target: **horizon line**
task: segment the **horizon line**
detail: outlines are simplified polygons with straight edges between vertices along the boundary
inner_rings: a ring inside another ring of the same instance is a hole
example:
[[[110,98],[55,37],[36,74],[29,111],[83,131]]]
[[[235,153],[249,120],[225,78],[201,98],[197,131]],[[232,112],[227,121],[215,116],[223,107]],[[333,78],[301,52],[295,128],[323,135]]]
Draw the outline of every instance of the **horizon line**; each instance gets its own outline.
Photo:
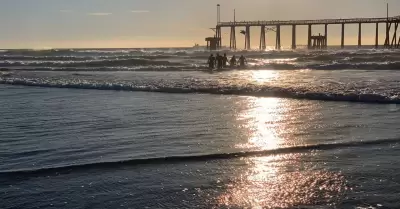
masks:
[[[96,48],[90,47],[73,47],[67,48],[63,47],[45,48],[0,48],[0,50],[57,50],[62,49],[60,50],[87,49],[164,49],[177,48],[175,49],[182,48],[194,48],[194,46],[186,46],[174,47],[170,46],[172,47],[100,47]],[[375,48],[375,45],[363,45],[359,48],[366,48],[368,47]],[[344,45],[345,49],[347,47],[359,47],[357,46],[359,45],[356,44],[352,45]],[[330,47],[341,47],[341,45],[328,45],[328,49]],[[285,47],[289,48],[292,46],[290,45],[287,46],[281,46],[283,49],[280,50],[285,50]],[[275,48],[275,45],[267,45],[267,47],[274,48]],[[384,45],[378,45],[378,49],[382,48],[383,50]],[[295,45],[297,46],[304,47],[302,46],[307,47],[307,44],[303,45]],[[254,48],[249,49],[251,50],[258,50],[258,47]],[[244,47],[243,49],[239,48],[241,49],[236,49],[236,51],[242,50],[246,50]],[[201,45],[198,47],[206,47],[206,45]],[[229,48],[229,46],[223,46],[223,48]],[[312,50],[316,50],[314,49],[309,49]]]

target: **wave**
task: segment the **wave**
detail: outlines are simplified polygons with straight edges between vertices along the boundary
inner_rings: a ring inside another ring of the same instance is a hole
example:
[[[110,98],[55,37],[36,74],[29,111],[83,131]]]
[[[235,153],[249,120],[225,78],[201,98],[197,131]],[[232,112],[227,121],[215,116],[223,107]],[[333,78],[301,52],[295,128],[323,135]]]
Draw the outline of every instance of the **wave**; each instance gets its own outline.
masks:
[[[24,49],[4,50],[0,50],[0,55],[35,55],[39,56],[52,55],[75,54],[102,55],[114,55],[121,54],[126,55],[130,54],[134,55],[139,54],[169,54],[180,55],[203,54],[217,53],[224,54],[222,53],[237,54],[245,54],[250,56],[255,55],[287,56],[296,55],[310,55],[325,54],[333,56],[341,56],[372,55],[399,54],[398,50],[378,49],[360,49],[356,48],[352,49],[330,49],[321,51],[311,50],[271,50],[267,51],[251,50],[233,50],[225,49],[211,52],[205,49],[185,48],[133,48],[113,49],[108,49],[37,49]]]
[[[105,71],[108,69],[111,71],[135,70],[135,68],[140,68],[153,70],[169,68],[173,71],[182,70],[182,68],[189,69],[206,70],[207,66],[202,63],[204,62],[184,62],[180,61],[172,62],[164,60],[155,60],[159,57],[145,56],[146,58],[136,57],[138,58],[125,58],[99,59],[73,58],[76,60],[69,60],[66,58],[58,57],[48,60],[38,60],[14,61],[6,60],[0,61],[0,67],[4,69],[9,68],[15,70],[42,70],[65,71],[84,71],[84,69],[91,71],[96,71],[96,67],[100,71]],[[284,61],[276,60],[266,60],[269,61],[265,63],[261,60],[249,58],[249,64],[247,68],[238,70],[300,70],[304,69],[319,70],[400,70],[400,61],[385,61],[389,58],[371,59],[357,57],[359,58],[349,58],[349,60],[325,61],[321,63],[312,61],[309,62],[304,59],[302,61],[294,60],[288,60]],[[320,55],[318,59],[331,59],[324,55]],[[366,62],[359,62],[361,61],[368,61]]]
[[[399,57],[400,53],[398,51],[388,50],[346,50],[342,51],[338,50],[330,50],[326,51],[279,51],[257,52],[231,52],[230,55],[238,55],[245,54],[246,58],[257,59],[296,59],[296,61],[301,62],[324,61],[322,62],[343,60],[351,63],[356,62],[382,62],[399,61]]]
[[[190,64],[176,63],[165,61],[159,61],[135,59],[128,59],[126,60],[110,60],[98,61],[76,62],[8,62],[0,63],[0,70],[5,71],[15,70],[46,71],[184,71],[208,71],[207,65],[194,63]],[[244,71],[249,70],[305,70],[303,69],[312,70],[400,70],[400,62],[380,63],[341,63],[319,64],[304,64],[272,62],[271,63],[261,64],[252,63],[245,68],[228,68],[223,71],[236,70]]]
[[[154,66],[160,66],[181,65],[178,63],[172,63],[168,61],[159,61],[147,59],[135,58],[128,59],[96,60],[72,61],[49,61],[51,60],[43,61],[4,61],[0,62],[0,67],[7,67],[24,66],[35,67],[39,66],[48,67],[111,67],[115,66],[115,67],[119,66],[123,67],[124,66],[143,66],[147,65]]]
[[[3,71],[11,72],[12,71],[46,71],[63,72],[61,71],[70,72],[107,72],[130,71],[137,71],[137,72],[141,71],[145,72],[146,71],[167,72],[188,71],[200,71],[205,69],[205,67],[193,65],[191,66],[129,66],[125,67],[121,66],[113,67],[28,67],[30,66],[25,67],[15,66],[17,67],[1,68],[0,66],[0,72]]]
[[[100,68],[103,72],[108,67],[117,67],[154,66],[162,66],[166,67],[177,66],[189,66],[195,64],[199,64],[203,65],[207,59],[210,52],[206,51],[195,51],[188,49],[156,49],[152,50],[148,49],[111,49],[75,50],[71,49],[59,50],[13,50],[0,53],[0,67],[6,68],[19,67],[26,67],[32,69],[41,67],[56,70],[66,70],[81,71],[86,68]],[[400,67],[400,55],[397,51],[383,50],[354,50],[352,51],[270,51],[266,52],[248,51],[220,51],[221,54],[227,52],[229,56],[244,54],[248,59],[250,66],[246,69],[258,69],[263,70],[267,69],[286,70],[308,69],[321,70],[361,69],[368,70],[398,70]],[[91,71],[95,71],[95,69],[87,69]],[[113,72],[115,68],[109,69]],[[179,70],[171,68],[172,71]],[[202,66],[203,70],[207,66]],[[77,70],[73,69],[68,68],[77,68]]]
[[[255,70],[253,69],[261,70],[265,69],[280,70],[301,70],[305,69],[314,70],[400,70],[400,62],[377,62],[355,63],[340,63],[340,62],[324,64],[320,64],[310,63],[306,64],[296,63],[297,64],[291,63],[280,63],[276,62],[276,63],[272,62],[272,63],[257,65],[250,66],[246,69]]]
[[[400,61],[400,59],[399,55],[378,54],[376,55],[363,55],[357,56],[347,55],[343,56],[324,54],[318,54],[320,55],[301,56],[297,57],[296,61],[299,62],[311,62],[315,61],[326,62],[331,62],[338,61],[336,62],[354,63],[358,63],[377,62],[375,63],[391,62]]]
[[[155,84],[147,84],[117,83],[100,82],[96,81],[73,79],[69,80],[57,79],[33,79],[10,77],[4,77],[0,77],[0,84],[16,85],[42,87],[59,88],[85,89],[104,90],[129,91],[157,92],[162,93],[199,93],[225,95],[241,95],[250,96],[269,97],[288,98],[312,100],[331,101],[356,102],[365,103],[388,104],[400,104],[400,95],[383,95],[376,93],[363,93],[359,92],[349,93],[316,92],[304,89],[287,88],[270,86],[217,86],[213,85],[205,86],[194,86],[190,84],[181,84],[163,85],[162,82]]]
[[[110,49],[76,50],[72,49],[58,50],[54,49],[52,50],[13,50],[0,53],[0,67],[18,70],[79,71],[128,71],[135,70],[140,71],[151,70],[170,71],[193,70],[206,70],[205,64],[210,52],[206,51],[195,51],[188,49]],[[270,51],[266,52],[248,51],[220,51],[221,54],[227,52],[229,56],[245,54],[249,62],[249,66],[245,69],[239,70],[300,70],[304,69],[319,70],[400,70],[400,63],[399,52],[388,50],[350,50],[346,51]]]
[[[46,56],[61,55],[65,55],[72,54],[76,52],[76,50],[72,49],[14,49],[10,50],[4,50],[0,52],[2,56],[3,55],[18,55],[37,56]]]
[[[42,50],[28,49],[0,50],[0,55],[10,55],[33,56],[45,56],[68,55],[86,55],[95,56],[100,55],[98,56],[111,55],[184,55],[196,53],[208,53],[208,50],[194,50],[191,48],[150,48],[144,49],[146,48],[142,48],[132,49],[127,48],[123,49],[44,49]]]
[[[121,161],[101,162],[73,165],[69,165],[61,167],[54,167],[42,168],[34,170],[13,170],[0,172],[0,176],[8,176],[14,178],[17,176],[31,176],[54,175],[59,175],[65,173],[76,172],[94,169],[108,169],[117,168],[121,166],[132,166],[145,165],[181,163],[192,162],[198,162],[216,160],[226,160],[239,158],[254,157],[283,154],[300,153],[308,152],[318,150],[322,151],[325,150],[331,150],[344,148],[361,147],[390,144],[399,143],[400,139],[387,139],[383,140],[365,141],[355,142],[351,142],[331,144],[320,144],[300,146],[279,148],[278,149],[257,151],[248,151],[229,153],[222,153],[202,155],[176,156],[162,157],[139,159],[134,159]]]
[[[358,63],[354,64],[350,63],[343,63],[323,64],[313,64],[306,66],[307,69],[326,70],[346,70],[351,69],[372,70],[400,70],[400,62],[379,63]]]
[[[96,58],[97,57],[83,56],[33,56],[15,55],[11,55],[9,56],[0,56],[0,60],[5,61],[79,61],[92,60]]]
[[[12,75],[12,73],[7,71],[1,71],[0,69],[0,77],[11,77]]]
[[[5,61],[77,61],[110,60],[133,59],[146,59],[150,60],[161,59],[167,59],[172,58],[177,56],[173,55],[150,55],[152,54],[146,55],[133,55],[128,54],[124,55],[106,55],[90,56],[84,55],[86,56],[79,56],[75,55],[63,56],[56,55],[48,56],[38,56],[16,55],[12,55],[0,56],[0,60]],[[208,56],[204,58],[207,60]]]
[[[302,70],[306,69],[311,70],[400,70],[400,62],[391,62],[375,63],[377,62],[371,63],[339,63],[319,64],[311,63],[305,64],[289,62],[271,62],[264,64],[255,64],[251,65],[246,68],[240,70]]]

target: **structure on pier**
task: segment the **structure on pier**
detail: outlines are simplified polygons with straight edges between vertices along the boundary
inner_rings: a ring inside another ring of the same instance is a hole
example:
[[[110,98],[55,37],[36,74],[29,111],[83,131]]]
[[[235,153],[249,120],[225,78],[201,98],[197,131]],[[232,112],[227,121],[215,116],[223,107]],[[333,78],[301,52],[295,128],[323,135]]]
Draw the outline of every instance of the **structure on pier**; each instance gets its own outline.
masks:
[[[205,38],[206,43],[207,41],[207,50],[216,50],[222,46],[220,46],[221,38],[213,37],[207,37],[208,38]]]
[[[327,40],[326,36],[324,36],[320,34],[317,36],[311,36],[312,46],[311,48],[314,49],[325,49],[327,46]]]
[[[230,49],[236,49],[236,28],[240,27],[245,29],[243,33],[245,36],[245,49],[251,49],[251,40],[250,31],[251,27],[261,27],[260,39],[260,43],[259,47],[261,51],[266,49],[266,27],[274,27],[276,34],[276,44],[275,48],[278,50],[281,49],[281,27],[287,26],[292,27],[292,41],[291,48],[296,50],[296,26],[308,26],[308,39],[307,46],[309,49],[316,48],[320,49],[328,47],[328,25],[341,25],[341,47],[344,48],[345,44],[345,25],[352,24],[358,24],[359,28],[358,33],[358,46],[361,47],[362,43],[362,24],[376,24],[376,28],[375,47],[378,48],[380,46],[378,28],[379,30],[379,24],[384,24],[386,29],[386,36],[383,45],[386,48],[399,48],[400,44],[400,36],[397,32],[400,21],[400,16],[394,16],[396,17],[374,18],[363,18],[341,19],[304,20],[273,21],[245,21],[223,22],[218,21],[215,32],[216,32],[215,38],[218,40],[216,47],[218,50],[222,45],[222,39],[221,32],[222,28],[230,28]],[[324,25],[325,33],[322,35],[312,36],[312,26],[316,25]]]

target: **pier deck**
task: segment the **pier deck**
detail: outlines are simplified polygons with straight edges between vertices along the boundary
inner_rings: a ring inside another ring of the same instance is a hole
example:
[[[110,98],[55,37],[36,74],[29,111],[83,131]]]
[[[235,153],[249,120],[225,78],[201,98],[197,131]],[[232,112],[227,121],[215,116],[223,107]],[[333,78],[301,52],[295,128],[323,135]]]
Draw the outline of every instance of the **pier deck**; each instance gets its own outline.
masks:
[[[221,22],[217,24],[217,27],[229,27],[234,26],[238,27],[255,26],[260,26],[293,25],[307,25],[311,24],[314,25],[337,24],[348,24],[371,23],[377,23],[396,22],[400,20],[400,16],[395,16],[397,17],[381,18],[361,18],[339,19],[330,19],[308,20],[283,20],[261,21],[245,21],[225,22]]]

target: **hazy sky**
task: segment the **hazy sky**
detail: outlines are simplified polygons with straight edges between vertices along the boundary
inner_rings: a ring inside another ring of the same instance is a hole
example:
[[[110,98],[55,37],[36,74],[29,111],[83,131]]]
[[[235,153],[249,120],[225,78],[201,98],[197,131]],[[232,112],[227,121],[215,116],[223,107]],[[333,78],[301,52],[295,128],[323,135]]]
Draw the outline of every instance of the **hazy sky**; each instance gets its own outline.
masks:
[[[278,20],[301,19],[336,18],[367,17],[382,17],[386,15],[386,2],[390,3],[390,16],[396,16],[400,8],[400,0],[272,0],[132,0],[0,0],[0,48],[55,48],[92,47],[158,47],[191,46],[195,43],[204,44],[204,37],[214,35],[208,28],[216,26],[216,3],[221,4],[221,21],[231,21],[233,17],[233,9],[236,8],[237,14],[237,20]],[[373,44],[375,30],[374,25],[364,25],[363,30],[364,35],[363,44]],[[329,26],[329,44],[340,44],[340,26]],[[358,25],[346,27],[346,44],[356,44]],[[283,45],[290,45],[291,35],[291,27],[283,27],[282,38]],[[306,27],[299,27],[297,43],[305,45]],[[252,32],[252,46],[256,47],[259,41],[259,28],[253,27]],[[229,43],[229,29],[225,29],[223,33],[225,44]],[[268,45],[274,45],[273,39],[272,33],[267,35]],[[243,36],[238,33],[238,47],[243,45]],[[315,27],[314,33],[322,32],[322,27]],[[383,38],[383,24],[380,29]]]

